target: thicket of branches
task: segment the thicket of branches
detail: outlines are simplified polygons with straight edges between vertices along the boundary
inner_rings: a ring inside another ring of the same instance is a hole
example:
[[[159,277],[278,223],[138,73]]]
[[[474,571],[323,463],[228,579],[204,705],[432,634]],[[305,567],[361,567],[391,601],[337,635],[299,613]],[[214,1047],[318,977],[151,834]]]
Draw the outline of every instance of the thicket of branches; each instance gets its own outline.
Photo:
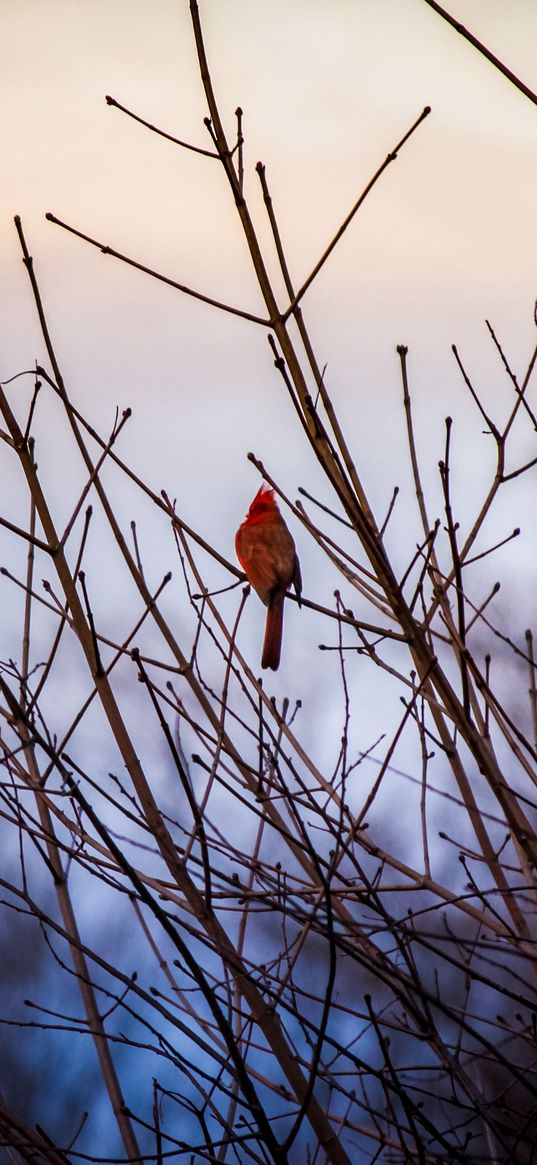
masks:
[[[16,963],[14,943],[46,962],[50,995],[2,1009],[7,1065],[25,1048],[27,1101],[1,1082],[0,1140],[11,1160],[61,1162],[91,1160],[312,1163],[534,1161],[537,1130],[537,1075],[535,1059],[537,698],[532,633],[497,626],[490,521],[496,500],[533,469],[537,456],[518,460],[519,433],[528,445],[537,428],[529,393],[537,347],[519,379],[490,325],[510,394],[502,416],[493,415],[455,348],[454,357],[496,457],[488,486],[473,515],[456,513],[451,478],[451,420],[446,421],[445,454],[439,466],[443,510],[437,515],[422,488],[407,349],[398,346],[406,440],[421,533],[409,538],[407,568],[398,574],[388,552],[394,508],[381,521],[373,514],[301,311],[306,292],[364,200],[430,111],[424,110],[389,154],[300,288],[292,281],[264,166],[256,168],[283,278],[273,286],[243,194],[242,113],[233,144],[227,138],[212,87],[195,0],[189,6],[208,110],[209,153],[224,169],[267,311],[262,318],[220,303],[157,272],[148,273],[266,330],[297,434],[323,469],[324,497],[293,504],[265,465],[253,461],[281,498],[282,509],[341,577],[341,590],[322,607],[304,594],[339,657],[341,727],[332,772],[321,771],[298,716],[301,680],[283,704],[271,699],[238,645],[247,589],[240,571],[184,522],[172,499],[156,492],[120,456],[126,410],[103,438],[74,404],[60,366],[22,224],[16,224],[47,352],[47,362],[0,388],[4,474],[15,485],[3,494],[3,593],[7,620],[0,673],[2,864],[2,924],[7,957]],[[361,668],[384,672],[395,730],[366,753],[353,752],[348,729],[354,705],[348,669],[358,652]],[[118,498],[166,531],[175,589],[145,560],[136,520],[125,530],[118,517]],[[57,424],[81,464],[67,483],[60,463],[39,470],[41,434]],[[69,1092],[65,1074],[47,1069],[47,1056],[74,1072],[79,1059],[99,1065],[88,1099]],[[102,563],[124,592],[124,626],[108,627]],[[415,738],[415,769],[397,774],[401,741]],[[116,253],[66,223],[59,224],[91,244]],[[403,804],[412,829],[394,827]],[[440,843],[430,824],[445,820]]]

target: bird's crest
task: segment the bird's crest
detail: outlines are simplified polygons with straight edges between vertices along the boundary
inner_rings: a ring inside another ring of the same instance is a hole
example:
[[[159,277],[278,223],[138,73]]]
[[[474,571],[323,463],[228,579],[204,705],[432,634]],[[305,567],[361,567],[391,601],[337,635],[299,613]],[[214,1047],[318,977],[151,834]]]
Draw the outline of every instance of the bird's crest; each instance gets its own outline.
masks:
[[[256,517],[264,512],[268,513],[278,511],[278,507],[274,495],[274,489],[265,482],[263,482],[259,490],[255,496],[250,506],[248,514],[249,517],[253,516]]]

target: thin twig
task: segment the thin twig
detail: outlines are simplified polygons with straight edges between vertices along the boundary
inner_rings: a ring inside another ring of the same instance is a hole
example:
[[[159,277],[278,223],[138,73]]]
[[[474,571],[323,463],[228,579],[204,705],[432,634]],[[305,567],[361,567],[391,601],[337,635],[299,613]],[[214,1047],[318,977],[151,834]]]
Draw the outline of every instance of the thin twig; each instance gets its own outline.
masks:
[[[537,95],[527,86],[480,41],[470,31],[451,15],[435,0],[425,0],[423,1],[448,23],[475,48],[518,89],[535,104],[537,104]]]
[[[129,266],[195,299],[217,308],[222,311],[242,318],[265,327],[269,327],[270,321],[254,314],[217,300],[175,280],[129,257],[61,220],[51,212],[48,212],[45,217],[49,221],[100,250],[103,254],[112,256]]]
[[[387,167],[396,160],[399,152],[412,135],[431,112],[430,106],[426,106],[418,117],[381,164],[363,191],[309,275],[296,293],[285,313],[285,318],[289,317],[294,311],[296,307],[332,252],[357,212]]]
[[[178,138],[164,131],[127,108],[111,96],[107,95],[105,98],[107,105],[116,108],[152,132],[177,145],[185,149],[210,158],[218,159],[218,154],[194,145]]]

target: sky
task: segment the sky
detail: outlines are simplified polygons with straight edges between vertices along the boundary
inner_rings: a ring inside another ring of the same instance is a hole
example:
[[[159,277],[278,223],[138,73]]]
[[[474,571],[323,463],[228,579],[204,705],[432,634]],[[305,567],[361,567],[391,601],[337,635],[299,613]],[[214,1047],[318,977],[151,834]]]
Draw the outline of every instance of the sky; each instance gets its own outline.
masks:
[[[264,162],[294,282],[302,282],[369,178],[427,104],[433,110],[382,178],[305,297],[303,306],[322,368],[376,512],[382,517],[397,482],[414,505],[402,435],[401,393],[396,344],[406,343],[425,482],[437,491],[437,462],[443,451],[445,414],[455,417],[454,460],[461,505],[481,489],[491,461],[474,455],[483,428],[452,359],[451,344],[456,342],[487,401],[503,416],[512,397],[483,321],[492,320],[517,372],[525,368],[534,340],[537,110],[421,0],[281,0],[204,0],[201,13],[215,88],[230,139],[238,103],[244,111],[246,190],[271,271],[276,271],[254,164]],[[34,260],[63,374],[73,398],[103,432],[110,429],[116,405],[134,408],[119,451],[156,488],[177,497],[181,516],[232,558],[233,534],[260,482],[246,455],[252,448],[292,498],[301,484],[314,493],[325,489],[310,451],[302,444],[262,328],[220,313],[125,267],[45,220],[46,212],[185,284],[256,313],[262,308],[229,192],[218,165],[153,135],[104,102],[107,94],[175,136],[203,147],[210,146],[186,0],[89,2],[4,0],[1,131],[5,157],[0,228],[2,343],[0,376],[6,379],[45,356],[12,217],[20,213]],[[537,37],[537,10],[531,0],[453,0],[449,9],[531,86]],[[73,471],[61,434],[54,429],[40,447],[40,462],[61,505],[62,479]],[[314,589],[308,546],[301,546],[306,594]],[[516,504],[533,513],[527,488]]]

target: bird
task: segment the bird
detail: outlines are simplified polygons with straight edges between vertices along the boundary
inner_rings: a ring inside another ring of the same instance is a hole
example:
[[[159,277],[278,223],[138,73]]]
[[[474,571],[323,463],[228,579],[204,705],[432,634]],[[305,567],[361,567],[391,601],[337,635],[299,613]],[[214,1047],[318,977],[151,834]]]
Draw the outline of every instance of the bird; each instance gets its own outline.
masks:
[[[275,500],[274,490],[264,482],[252,502],[245,519],[237,531],[235,539],[236,554],[248,581],[264,604],[268,607],[261,663],[263,669],[277,670],[280,662],[283,621],[283,606],[286,593],[292,583],[296,591],[299,603],[302,589],[300,566],[293,539]]]

